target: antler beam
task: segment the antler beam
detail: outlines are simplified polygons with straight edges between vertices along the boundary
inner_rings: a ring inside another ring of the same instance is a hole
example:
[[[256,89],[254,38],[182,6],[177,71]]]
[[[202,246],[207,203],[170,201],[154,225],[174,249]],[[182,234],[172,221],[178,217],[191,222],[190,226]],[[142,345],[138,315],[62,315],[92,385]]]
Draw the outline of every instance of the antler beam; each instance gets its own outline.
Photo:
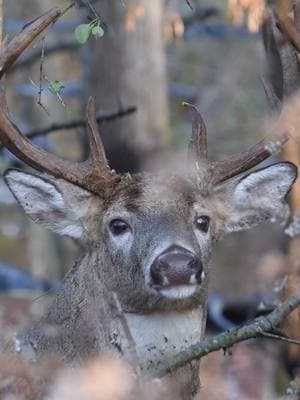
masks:
[[[215,162],[211,164],[213,173],[213,182],[216,184],[226,181],[226,180],[245,172],[254,167],[264,160],[272,155],[271,147],[272,148],[275,141],[263,139],[249,148],[227,159],[220,161]],[[280,148],[286,143],[289,138],[287,134],[283,134],[283,136],[275,142],[276,144],[276,149]]]
[[[94,101],[91,97],[88,102],[87,111],[87,131],[89,139],[91,153],[89,159],[83,162],[73,162],[63,159],[40,148],[35,145],[22,134],[14,123],[10,119],[5,110],[3,104],[0,108],[0,138],[5,147],[13,153],[18,158],[30,166],[42,172],[46,172],[58,178],[63,178],[70,182],[78,185],[91,191],[96,192],[104,188],[103,184],[110,180],[115,181],[118,175],[109,168],[100,136],[95,116],[95,108]],[[50,24],[55,22],[62,13],[59,9],[55,8],[26,26],[2,51],[0,55],[0,78],[39,34],[45,30]]]
[[[55,23],[58,18],[62,15],[62,10],[55,8],[26,25],[20,33],[12,39],[10,43],[1,50],[0,57],[0,79],[28,46],[35,40],[37,36],[41,33],[51,24]]]

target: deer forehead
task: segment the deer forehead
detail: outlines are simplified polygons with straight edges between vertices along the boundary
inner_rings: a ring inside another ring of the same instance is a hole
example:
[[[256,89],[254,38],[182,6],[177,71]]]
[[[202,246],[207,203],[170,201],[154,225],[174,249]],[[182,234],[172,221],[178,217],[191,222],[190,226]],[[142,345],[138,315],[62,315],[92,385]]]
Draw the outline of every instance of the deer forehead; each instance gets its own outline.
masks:
[[[151,210],[157,214],[163,213],[167,210],[177,214],[189,212],[193,208],[201,209],[202,207],[206,209],[209,202],[207,194],[197,184],[193,177],[186,177],[178,175],[170,175],[166,176],[162,175],[143,174],[131,177],[131,179],[121,183],[119,187],[110,195],[106,203],[108,212],[126,211],[130,213],[134,213],[139,211],[152,214]]]

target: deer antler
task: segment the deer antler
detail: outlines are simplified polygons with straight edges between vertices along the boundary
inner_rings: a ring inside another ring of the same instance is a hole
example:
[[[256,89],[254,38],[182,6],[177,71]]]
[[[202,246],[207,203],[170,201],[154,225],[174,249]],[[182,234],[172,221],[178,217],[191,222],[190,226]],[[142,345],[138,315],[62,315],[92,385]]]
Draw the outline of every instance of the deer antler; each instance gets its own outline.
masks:
[[[264,160],[271,156],[273,152],[271,149],[274,148],[274,141],[265,139],[261,140],[249,148],[227,159],[220,161],[214,162],[211,164],[213,175],[213,182],[216,184],[226,181],[226,180],[245,172],[254,167]],[[282,137],[275,141],[275,146],[276,150],[280,148],[285,144],[288,139],[288,135],[283,133]]]
[[[3,104],[0,108],[0,138],[6,148],[12,152],[15,156],[30,166],[42,172],[46,172],[58,178],[63,178],[68,181],[78,185],[93,192],[97,192],[104,189],[105,184],[115,182],[118,177],[116,173],[109,168],[100,136],[95,116],[95,107],[93,98],[89,98],[87,108],[87,131],[89,139],[90,149],[90,156],[85,162],[73,162],[65,160],[38,147],[25,137],[11,120],[4,109]],[[20,55],[40,33],[52,23],[56,21],[61,14],[60,10],[55,8],[37,19],[25,27],[5,48],[0,55],[0,78]]]
[[[183,101],[182,105],[188,107],[190,110],[193,118],[192,123],[192,135],[190,140],[188,149],[188,153],[190,157],[196,160],[207,160],[208,156],[207,141],[207,131],[206,126],[202,117],[198,109],[193,105]]]
[[[212,179],[213,183],[217,184],[247,171],[272,155],[274,151],[282,148],[289,139],[289,134],[286,132],[282,132],[275,137],[264,138],[249,148],[225,160],[209,163],[212,174]],[[263,85],[271,107],[275,111],[281,111],[282,102],[279,100],[282,96],[287,97],[294,93],[300,86],[299,77],[299,63],[297,55],[293,47],[290,43],[283,43],[281,34],[273,11],[269,16],[269,21],[270,32],[267,33],[271,35],[278,52],[279,61],[278,63],[281,67],[281,89],[282,93],[277,93],[267,80],[263,79]],[[194,158],[200,160],[205,160],[207,156],[206,129],[204,123],[200,114],[196,107],[186,103],[183,104],[189,106],[193,114],[193,123],[192,136],[189,148]],[[300,23],[300,5],[297,4],[294,10],[296,16],[295,23]],[[300,33],[297,31],[298,36],[300,41]],[[266,48],[267,55],[270,50]]]
[[[213,183],[217,184],[248,170],[255,166],[267,158],[272,155],[270,143],[275,142],[271,140],[263,139],[246,150],[239,153],[225,160],[209,163],[213,176]],[[194,105],[184,102],[183,105],[189,107],[192,113],[192,134],[189,145],[189,154],[193,160],[207,161],[208,157],[207,144],[207,132],[205,124],[199,110]],[[276,148],[283,146],[288,139],[288,134],[284,134],[276,140]]]
[[[87,130],[90,148],[90,156],[85,162],[73,162],[65,160],[38,147],[24,136],[10,119],[5,110],[3,104],[0,108],[0,138],[4,145],[17,157],[32,167],[42,172],[47,172],[55,177],[64,179],[93,192],[98,192],[104,189],[106,185],[116,183],[121,178],[109,166],[106,158],[104,148],[98,130],[95,114],[94,100],[89,97],[87,109]],[[210,165],[213,175],[213,183],[219,183],[246,171],[255,166],[272,154],[269,144],[274,140],[263,139],[248,149],[237,154],[225,160],[211,163]],[[40,33],[59,18],[61,11],[55,8],[26,26],[0,53],[0,78]],[[191,111],[193,119],[192,136],[189,145],[189,154],[196,160],[207,160],[207,144],[206,127],[201,115],[194,105],[184,103]],[[288,139],[288,134],[283,134],[276,142],[277,147],[282,146]]]

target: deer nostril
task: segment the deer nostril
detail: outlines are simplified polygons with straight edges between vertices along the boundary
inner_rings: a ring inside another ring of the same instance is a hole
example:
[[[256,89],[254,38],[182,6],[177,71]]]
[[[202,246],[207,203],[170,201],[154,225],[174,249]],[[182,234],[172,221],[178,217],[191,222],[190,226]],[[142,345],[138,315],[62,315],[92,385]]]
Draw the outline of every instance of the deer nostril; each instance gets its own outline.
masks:
[[[162,271],[160,272],[167,271],[170,267],[170,266],[167,262],[163,260],[159,260],[157,264],[157,270]]]
[[[151,266],[150,272],[152,280],[155,285],[170,285],[168,286],[196,283],[200,283],[201,281],[202,265],[200,259],[193,253],[185,249],[178,246],[172,246],[156,258]]]
[[[157,285],[161,285],[163,282],[163,276],[161,272],[160,263],[155,260],[151,266],[150,271],[151,276],[153,283]]]
[[[201,283],[202,281],[202,277],[203,269],[201,264],[201,268],[199,268],[195,275],[195,278],[198,283]]]

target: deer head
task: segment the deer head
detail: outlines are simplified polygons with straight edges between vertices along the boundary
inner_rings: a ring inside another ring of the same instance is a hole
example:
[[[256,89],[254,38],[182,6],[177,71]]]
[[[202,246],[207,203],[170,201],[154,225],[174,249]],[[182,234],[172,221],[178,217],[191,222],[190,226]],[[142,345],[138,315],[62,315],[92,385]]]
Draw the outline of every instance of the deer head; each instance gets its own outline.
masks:
[[[147,312],[157,309],[181,309],[195,307],[204,301],[212,244],[224,234],[251,228],[264,221],[287,218],[288,208],[285,200],[297,175],[296,167],[290,163],[281,162],[259,170],[241,175],[270,155],[266,140],[261,141],[250,148],[226,160],[212,163],[207,160],[206,128],[200,114],[196,108],[188,104],[193,116],[193,132],[189,147],[188,167],[177,166],[180,173],[167,172],[160,174],[145,173],[133,175],[119,175],[109,167],[98,130],[93,99],[89,98],[87,109],[87,131],[90,147],[90,156],[87,161],[76,163],[64,160],[37,147],[22,135],[3,107],[0,108],[0,137],[3,144],[22,161],[42,173],[38,175],[33,173],[10,169],[5,174],[6,182],[26,214],[35,221],[59,234],[68,236],[81,243],[87,253],[97,253],[101,261],[98,272],[100,279],[113,278],[107,279],[116,293],[124,310],[132,312]],[[1,56],[1,76],[35,37],[58,16],[58,11],[54,10],[31,23],[6,47]],[[285,143],[286,137],[281,137],[281,143]]]

